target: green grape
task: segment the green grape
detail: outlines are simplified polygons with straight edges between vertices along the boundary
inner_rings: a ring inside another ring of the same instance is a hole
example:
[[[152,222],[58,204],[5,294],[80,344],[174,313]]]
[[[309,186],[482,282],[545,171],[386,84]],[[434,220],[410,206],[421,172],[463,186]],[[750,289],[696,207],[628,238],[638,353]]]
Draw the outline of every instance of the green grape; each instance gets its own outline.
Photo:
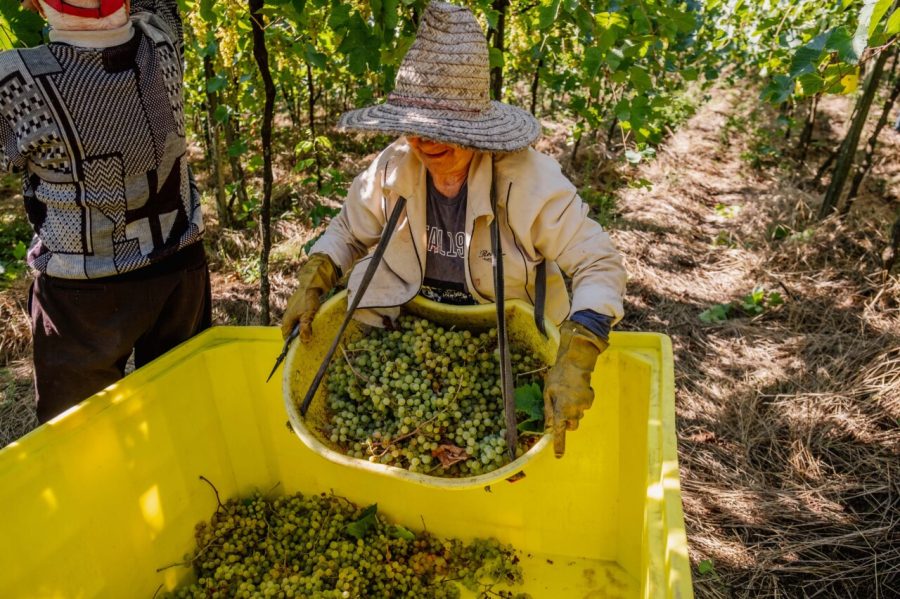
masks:
[[[229,500],[214,514],[209,523],[199,523],[195,529],[196,551],[186,559],[194,566],[197,582],[177,589],[168,596],[179,598],[219,597],[301,597],[315,599],[354,597],[415,597],[449,599],[459,597],[459,588],[449,580],[461,580],[468,587],[483,591],[497,583],[514,585],[522,583],[522,571],[514,550],[493,540],[476,540],[469,544],[453,539],[439,539],[426,533],[398,535],[396,527],[376,515],[369,516],[369,525],[359,539],[348,531],[364,519],[364,511],[345,499],[326,494],[306,496],[297,494],[271,499],[257,495],[241,500]]]
[[[325,386],[329,421],[325,436],[336,448],[353,457],[440,476],[464,476],[489,472],[509,462],[505,446],[505,423],[499,379],[499,358],[496,351],[496,329],[479,332],[444,328],[421,318],[402,316],[395,331],[376,329],[367,336],[347,344],[346,360],[337,360],[329,368]],[[540,382],[546,366],[529,350],[513,342],[511,358],[517,385]],[[520,435],[516,454],[521,455],[536,441],[537,435]],[[441,460],[442,452],[448,447],[466,451],[452,460]]]

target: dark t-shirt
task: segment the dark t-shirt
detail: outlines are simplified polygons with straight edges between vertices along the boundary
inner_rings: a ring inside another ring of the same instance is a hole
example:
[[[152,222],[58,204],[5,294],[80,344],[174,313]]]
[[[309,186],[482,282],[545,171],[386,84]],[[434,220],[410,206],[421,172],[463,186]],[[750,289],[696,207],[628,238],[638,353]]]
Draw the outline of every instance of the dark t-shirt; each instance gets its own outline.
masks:
[[[457,305],[472,305],[477,303],[466,287],[465,274],[465,221],[467,201],[467,183],[463,184],[458,193],[453,198],[447,198],[436,189],[429,174],[427,178],[426,225],[427,238],[425,276],[420,295],[429,299],[443,303]],[[612,318],[591,310],[581,310],[572,315],[570,319],[582,324],[604,340],[608,339]]]
[[[477,303],[466,288],[465,275],[465,223],[467,200],[467,183],[464,183],[457,194],[452,198],[445,197],[435,187],[429,174],[427,180],[426,221],[427,242],[426,249],[425,277],[420,294],[427,298],[447,304],[464,305]]]

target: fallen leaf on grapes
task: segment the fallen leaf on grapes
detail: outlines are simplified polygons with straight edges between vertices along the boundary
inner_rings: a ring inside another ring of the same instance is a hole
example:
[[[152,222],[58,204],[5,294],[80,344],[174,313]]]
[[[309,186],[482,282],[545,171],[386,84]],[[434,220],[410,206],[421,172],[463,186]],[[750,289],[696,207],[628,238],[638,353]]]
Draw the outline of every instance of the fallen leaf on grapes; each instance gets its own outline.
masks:
[[[402,526],[398,525],[393,527],[393,535],[397,538],[409,541],[415,540],[415,534],[409,530]]]
[[[543,394],[539,385],[535,383],[518,386],[514,391],[515,407],[517,413],[521,413],[526,415],[526,419],[519,423],[517,428],[521,431],[534,432],[543,432],[544,413]]]
[[[438,446],[438,448],[432,451],[432,456],[438,459],[441,463],[442,467],[448,468],[455,464],[466,460],[471,457],[464,449],[454,445],[448,444],[443,444]]]
[[[357,520],[349,524],[345,528],[347,533],[356,538],[361,539],[365,537],[371,528],[377,524],[376,516],[377,512],[377,504],[373,504],[365,509]]]

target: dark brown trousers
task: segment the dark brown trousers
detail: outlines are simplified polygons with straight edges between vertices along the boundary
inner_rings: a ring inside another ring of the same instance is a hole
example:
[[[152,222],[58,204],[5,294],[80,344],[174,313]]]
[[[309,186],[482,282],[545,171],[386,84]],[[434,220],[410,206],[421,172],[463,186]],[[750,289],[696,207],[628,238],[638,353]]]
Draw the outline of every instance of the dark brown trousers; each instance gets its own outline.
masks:
[[[135,367],[139,368],[211,325],[211,299],[209,273],[201,244],[195,244],[158,268],[150,267],[115,277],[95,280],[71,280],[38,275],[32,286],[29,302],[33,337],[34,374],[38,421],[43,423],[122,378],[130,355],[134,351]]]

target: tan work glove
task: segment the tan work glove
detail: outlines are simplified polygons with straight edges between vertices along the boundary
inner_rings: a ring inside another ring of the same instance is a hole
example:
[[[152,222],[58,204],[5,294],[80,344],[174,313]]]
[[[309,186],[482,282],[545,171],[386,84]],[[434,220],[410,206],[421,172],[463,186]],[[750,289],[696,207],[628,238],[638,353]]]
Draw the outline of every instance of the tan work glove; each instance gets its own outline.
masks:
[[[557,458],[563,457],[565,449],[565,435],[567,430],[572,431],[576,430],[585,410],[590,408],[595,394],[590,386],[590,378],[599,355],[609,345],[581,324],[568,320],[560,326],[560,342],[556,362],[549,372],[544,388],[545,428],[554,434],[554,449]]]
[[[302,342],[307,343],[312,337],[311,323],[320,306],[322,296],[331,290],[339,279],[338,269],[327,255],[321,253],[317,253],[310,256],[309,260],[299,271],[297,288],[287,303],[281,326],[282,335],[286,340],[295,324],[300,323],[299,336]]]

